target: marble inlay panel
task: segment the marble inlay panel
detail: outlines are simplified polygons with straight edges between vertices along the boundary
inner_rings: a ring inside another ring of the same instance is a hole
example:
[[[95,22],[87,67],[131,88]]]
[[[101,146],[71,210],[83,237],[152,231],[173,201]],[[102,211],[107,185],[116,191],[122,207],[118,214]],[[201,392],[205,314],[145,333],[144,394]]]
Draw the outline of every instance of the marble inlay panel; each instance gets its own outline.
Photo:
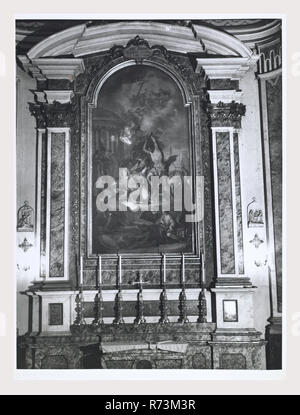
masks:
[[[140,275],[144,285],[147,287],[154,286],[159,286],[162,282],[162,273],[160,269],[156,269],[146,270],[141,267],[138,269],[132,270],[124,269],[123,267],[122,278],[122,286],[128,285],[134,287],[139,278]],[[195,286],[200,287],[200,276],[199,267],[189,269],[185,268],[185,282],[187,287]],[[116,286],[119,278],[117,267],[115,270],[109,269],[102,270],[102,282],[105,288],[109,286]],[[180,269],[168,269],[166,272],[166,284],[171,286],[171,284],[180,286],[181,278],[181,273]],[[83,281],[85,286],[96,286],[97,275],[96,270],[84,270],[84,274]]]
[[[235,164],[234,162],[235,174],[235,188],[236,204],[237,226],[237,241],[238,253],[237,251],[238,259],[238,270],[239,274],[244,274],[244,262],[243,241],[242,218],[242,214],[241,191],[240,174],[239,153],[239,149],[238,134],[234,132],[233,136],[234,146],[234,158]]]
[[[144,316],[160,316],[160,305],[159,301],[148,301],[144,301],[144,308],[143,310]],[[137,301],[123,301],[122,306],[123,304],[123,317],[135,317],[137,313],[136,309]],[[187,308],[187,314],[190,316],[198,316],[199,312],[198,307],[198,300],[189,300],[186,302]],[[112,301],[105,301],[103,304],[103,317],[111,317],[115,315],[115,309],[114,311],[115,303]],[[168,300],[168,315],[173,316],[179,316],[179,301],[175,300]],[[94,318],[95,316],[94,306],[95,306],[94,302],[84,302],[84,318]]]
[[[41,188],[40,219],[40,252],[41,254],[45,253],[46,247],[46,220],[47,198],[46,196],[47,192],[47,143],[46,134],[42,134],[42,138],[41,165]]]
[[[270,152],[271,179],[272,193],[273,218],[274,228],[275,250],[276,273],[277,283],[278,311],[281,312],[282,305],[282,113],[282,81],[281,76],[266,82],[267,103],[268,117],[269,146]]]
[[[49,325],[63,325],[63,304],[61,303],[50,303],[49,306]]]
[[[200,173],[204,178],[204,220],[199,223],[202,228],[202,233],[200,231],[200,236],[203,232],[203,241],[200,247],[200,250],[203,244],[205,268],[205,272],[207,280],[207,284],[210,284],[211,280],[216,274],[215,242],[214,229],[214,223],[212,203],[214,198],[213,189],[213,173],[212,152],[209,126],[208,121],[208,115],[206,111],[200,109],[200,125],[201,129],[200,133],[201,153],[201,160],[199,163],[201,168]],[[196,276],[196,283],[198,280],[198,276]],[[200,99],[204,99],[203,95]],[[197,145],[198,140],[195,141]]]
[[[51,179],[50,202],[50,242],[49,275],[51,277],[64,277],[64,217],[65,211],[64,207],[65,201],[65,174],[64,170],[65,166],[65,133],[52,133],[51,138]]]
[[[246,359],[244,355],[240,353],[223,353],[220,358],[220,369],[246,369]]]
[[[218,195],[219,207],[220,245],[221,267],[221,274],[235,274],[234,241],[233,223],[232,200],[232,188],[231,173],[229,132],[216,132],[217,161],[218,179]]]

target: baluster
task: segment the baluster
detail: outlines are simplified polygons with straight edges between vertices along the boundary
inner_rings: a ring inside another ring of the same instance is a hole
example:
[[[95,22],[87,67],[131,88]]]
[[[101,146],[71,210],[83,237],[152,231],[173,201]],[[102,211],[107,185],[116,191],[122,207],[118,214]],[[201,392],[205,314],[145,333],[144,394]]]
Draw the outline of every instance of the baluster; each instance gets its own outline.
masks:
[[[168,313],[167,294],[165,284],[164,287],[160,295],[160,306],[161,316],[159,320],[160,323],[169,323]]]
[[[76,325],[80,326],[86,324],[86,323],[83,316],[84,309],[83,302],[83,291],[82,286],[76,296],[75,301],[76,305],[75,309],[76,313],[76,317],[74,323],[74,325]]]
[[[137,295],[137,303],[136,305],[137,315],[134,321],[135,324],[139,324],[146,323],[146,320],[143,314],[144,310],[143,295],[143,291],[142,284],[140,281],[139,287],[139,291]]]
[[[104,307],[103,306],[103,301],[102,290],[100,287],[99,290],[95,297],[95,306],[94,304],[95,317],[92,323],[95,326],[103,326],[104,324],[103,315],[103,311]]]
[[[182,289],[179,295],[179,307],[178,307],[180,312],[178,320],[179,323],[188,323],[189,321],[188,317],[187,316],[187,301],[185,289],[185,286],[183,285]]]
[[[113,321],[113,324],[120,324],[124,323],[123,316],[122,317],[123,307],[123,303],[122,305],[123,300],[121,287],[120,287],[115,297],[115,304],[114,309],[115,313],[115,317]]]
[[[205,289],[203,286],[202,288],[199,295],[199,303],[198,307],[199,311],[199,316],[197,322],[200,323],[206,323],[207,321],[207,303],[205,295]]]

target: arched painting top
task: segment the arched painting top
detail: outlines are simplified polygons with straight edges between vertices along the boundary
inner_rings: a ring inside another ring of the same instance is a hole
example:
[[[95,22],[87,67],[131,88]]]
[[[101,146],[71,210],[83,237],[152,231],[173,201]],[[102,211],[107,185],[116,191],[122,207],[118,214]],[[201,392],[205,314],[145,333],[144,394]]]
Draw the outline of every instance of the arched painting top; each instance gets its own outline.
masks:
[[[137,65],[142,65],[155,68],[162,71],[167,75],[174,81],[181,93],[184,105],[188,105],[191,103],[191,99],[190,94],[186,85],[184,85],[183,79],[173,70],[168,66],[154,61],[144,60],[138,63],[134,60],[128,60],[115,65],[104,73],[102,72],[92,80],[87,92],[87,97],[91,97],[89,104],[90,106],[95,107],[97,106],[98,97],[101,89],[107,80],[113,75],[117,72],[127,67]]]

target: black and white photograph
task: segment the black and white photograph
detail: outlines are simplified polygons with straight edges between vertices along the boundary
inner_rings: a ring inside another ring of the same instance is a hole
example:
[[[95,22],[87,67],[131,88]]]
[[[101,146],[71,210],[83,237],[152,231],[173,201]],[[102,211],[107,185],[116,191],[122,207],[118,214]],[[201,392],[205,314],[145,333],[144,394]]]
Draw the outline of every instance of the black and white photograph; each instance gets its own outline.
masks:
[[[222,17],[197,19],[139,18],[82,19],[37,17],[15,18],[15,118],[16,126],[15,149],[15,205],[16,369],[83,369],[174,369],[182,369],[210,373],[215,370],[283,370],[282,314],[284,310],[283,235],[284,154],[283,125],[283,19],[270,17]]]

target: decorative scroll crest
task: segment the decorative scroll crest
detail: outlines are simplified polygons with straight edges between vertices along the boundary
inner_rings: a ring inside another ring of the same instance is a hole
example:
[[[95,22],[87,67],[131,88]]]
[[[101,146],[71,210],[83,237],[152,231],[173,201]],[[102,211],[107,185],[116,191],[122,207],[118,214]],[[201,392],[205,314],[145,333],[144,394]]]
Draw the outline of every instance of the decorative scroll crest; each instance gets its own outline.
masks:
[[[156,45],[150,46],[148,41],[137,35],[137,36],[129,41],[126,46],[120,45],[115,45],[108,51],[106,55],[89,57],[85,58],[85,72],[79,75],[76,80],[75,92],[83,93],[84,95],[87,85],[90,92],[94,90],[99,80],[105,73],[118,64],[130,60],[135,60],[137,64],[142,64],[144,60],[158,63],[169,66],[171,70],[175,70],[185,82],[191,94],[200,93],[205,85],[205,83],[202,75],[195,72],[189,56],[180,56],[168,51],[163,45]]]
[[[25,201],[23,206],[20,207],[17,214],[17,231],[20,232],[33,232],[34,230],[34,213],[33,208],[29,205],[27,201]]]

